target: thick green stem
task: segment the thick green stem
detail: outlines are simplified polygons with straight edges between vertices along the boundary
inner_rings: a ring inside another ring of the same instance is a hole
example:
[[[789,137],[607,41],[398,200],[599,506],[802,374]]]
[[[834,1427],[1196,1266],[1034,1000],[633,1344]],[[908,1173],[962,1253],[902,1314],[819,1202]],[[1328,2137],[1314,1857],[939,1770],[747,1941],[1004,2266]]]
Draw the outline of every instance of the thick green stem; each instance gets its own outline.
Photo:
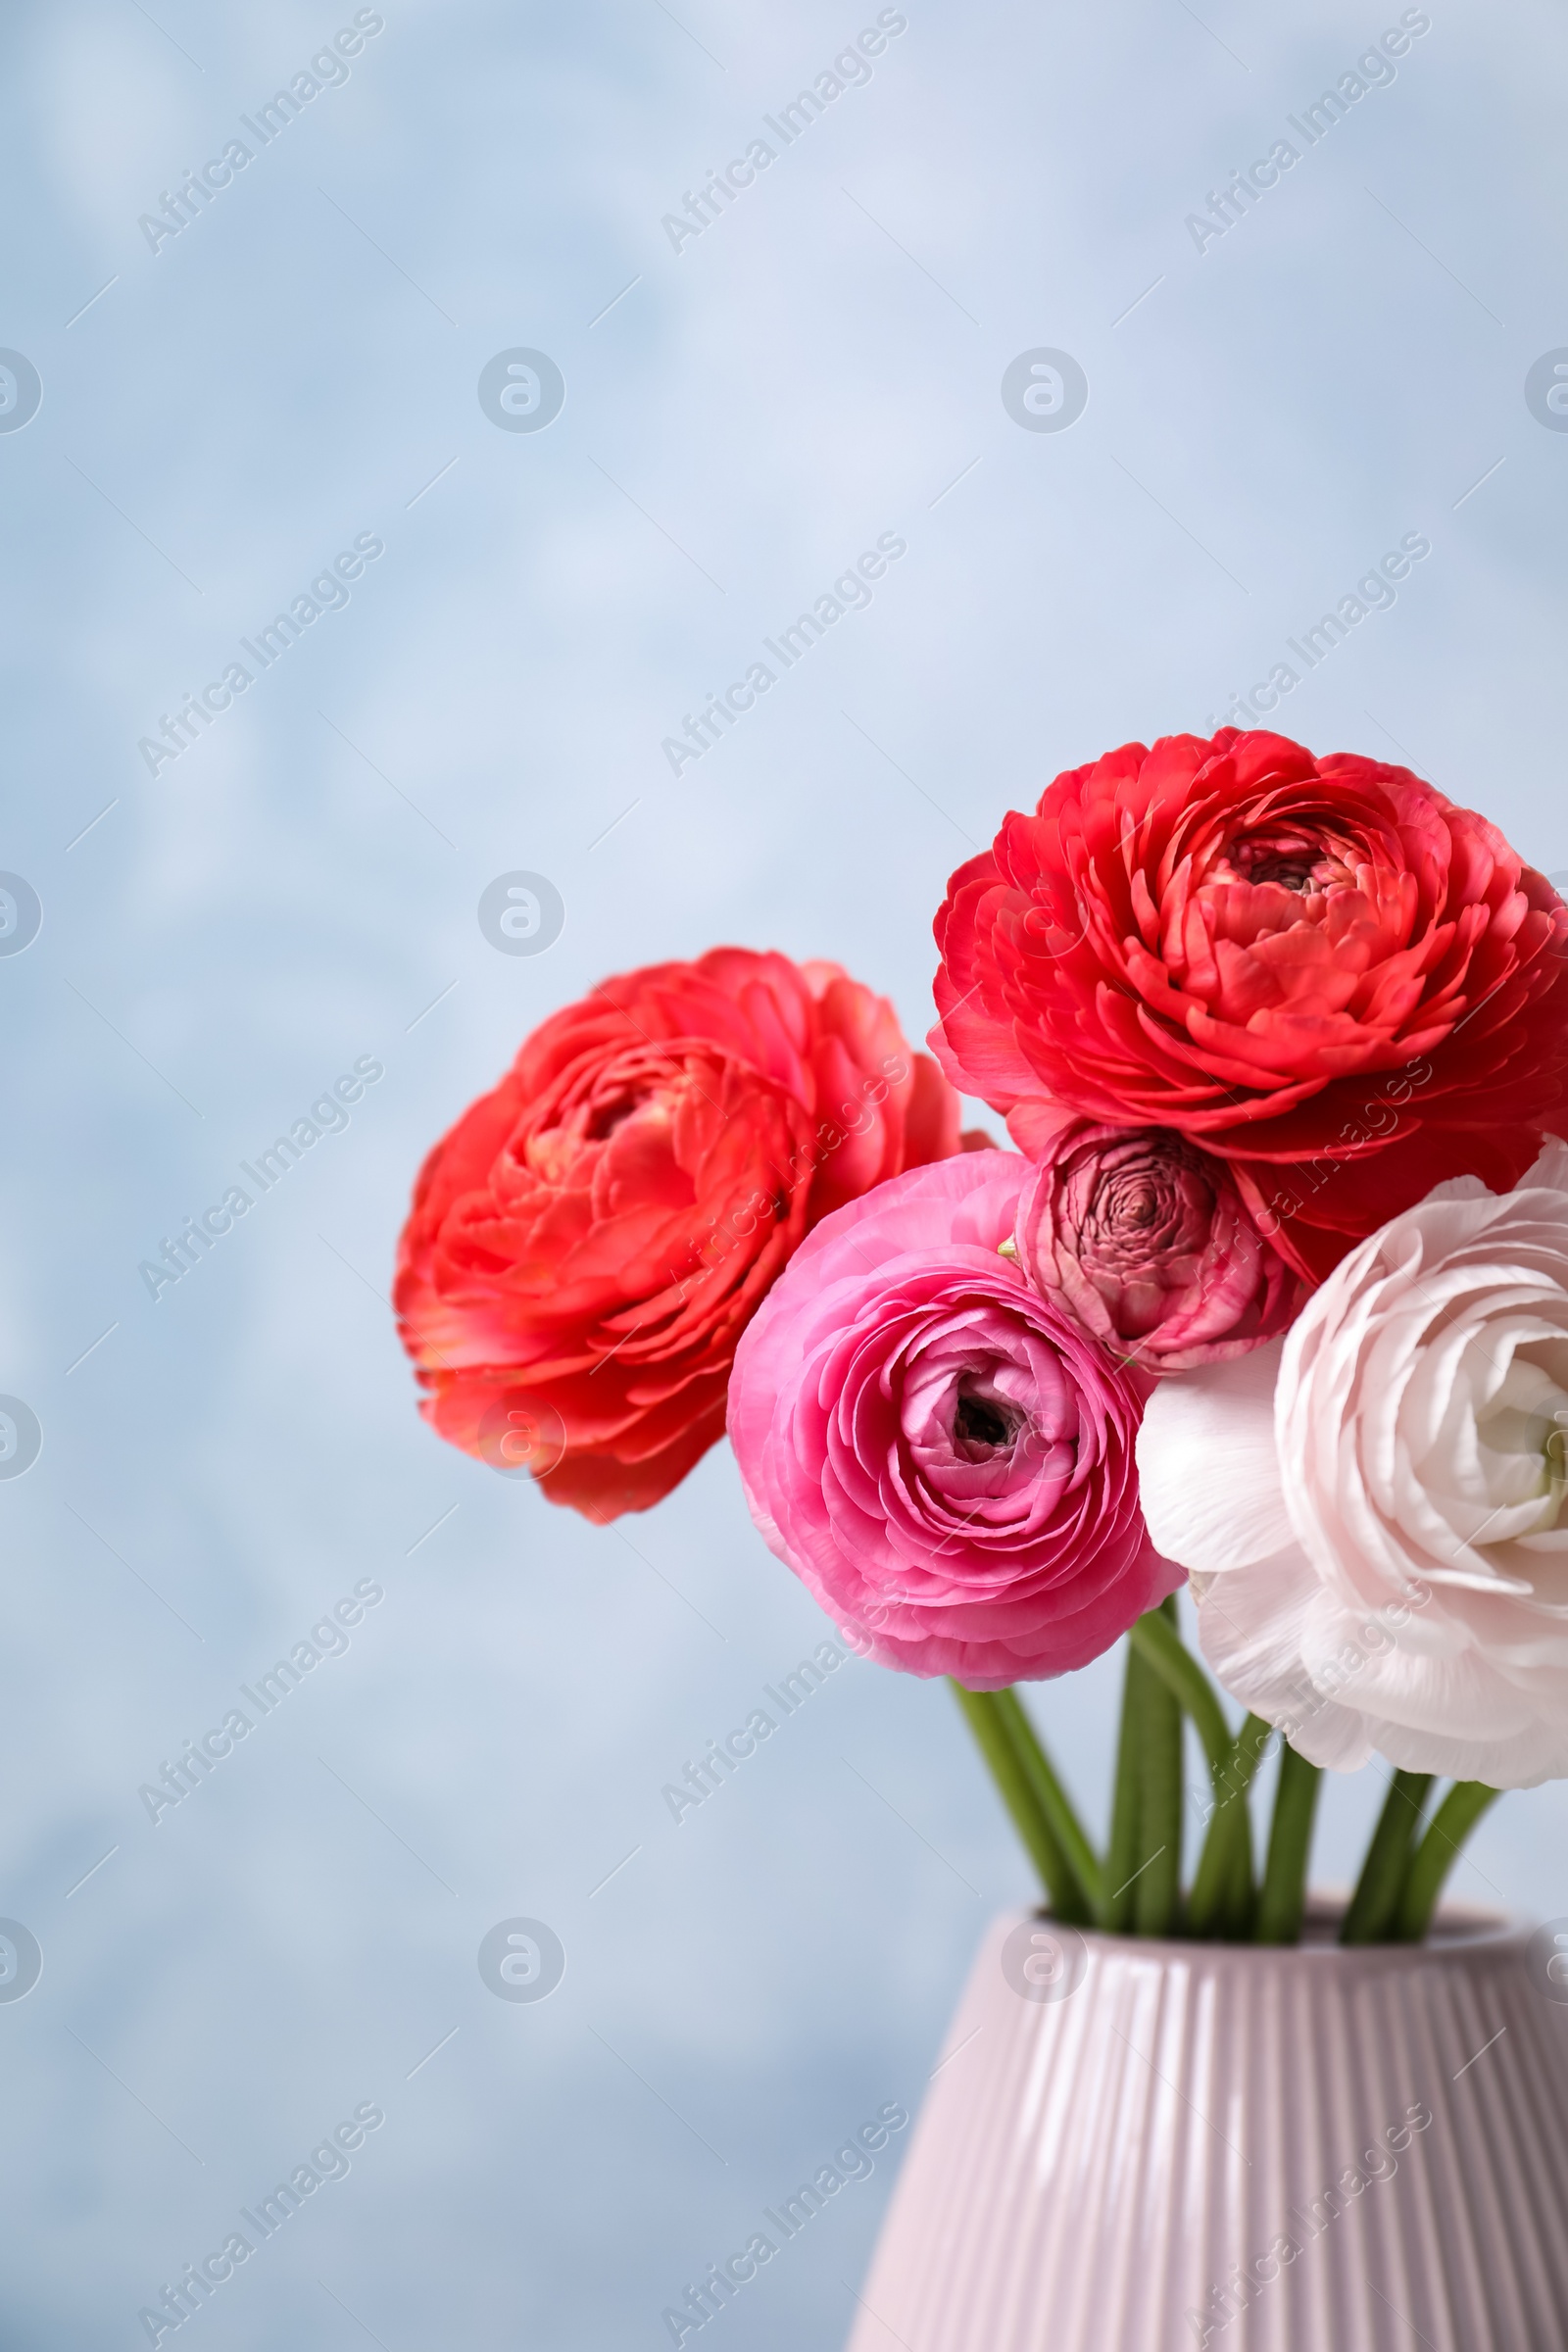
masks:
[[[1101,1865],[1068,1795],[1014,1687],[994,1692],[995,1705],[1010,1732],[1013,1747],[1041,1810],[1054,1833],[1082,1890],[1091,1916],[1099,1914],[1104,1894]]]
[[[1141,1743],[1140,1841],[1145,1849],[1135,1886],[1134,1924],[1139,1936],[1169,1936],[1178,1930],[1181,1905],[1184,1755],[1183,1705],[1172,1687],[1156,1667],[1154,1680],[1145,1701],[1146,1714]],[[1158,1621],[1176,1642],[1174,1595],[1163,1603]]]
[[[1028,1772],[1016,1749],[1007,1716],[997,1704],[998,1693],[970,1691],[955,1681],[952,1688],[1011,1818],[1039,1873],[1054,1916],[1068,1924],[1089,1924],[1093,1916],[1085,1890],[1040,1803]]]
[[[1250,1936],[1254,1898],[1252,1883],[1251,1829],[1248,1793],[1273,1729],[1264,1719],[1250,1713],[1222,1764],[1213,1773],[1214,1807],[1189,1899],[1189,1931],[1195,1937],[1209,1938],[1224,1935],[1243,1940]]]
[[[1231,1817],[1226,1833],[1231,1856],[1229,1894],[1222,1931],[1229,1941],[1244,1942],[1253,1939],[1259,1905],[1259,1892],[1254,1874],[1252,1822],[1248,1793],[1274,1728],[1250,1712],[1235,1743],[1232,1762],[1224,1778],[1227,1789],[1234,1791],[1229,1809]]]
[[[1362,1945],[1395,1938],[1395,1923],[1398,1915],[1423,1811],[1435,1776],[1396,1770],[1340,1935],[1342,1944]]]
[[[1479,1782],[1456,1782],[1439,1807],[1409,1865],[1394,1932],[1396,1940],[1418,1942],[1426,1936],[1444,1884],[1469,1834],[1500,1792]]]
[[[1237,1809],[1237,1825],[1231,1832],[1231,1878],[1224,1926],[1225,1938],[1238,1943],[1252,1940],[1258,1906],[1258,1892],[1254,1880],[1250,1809],[1242,1804]]]
[[[1136,1894],[1136,1878],[1141,1859],[1142,1747],[1145,1703],[1150,1690],[1157,1685],[1153,1670],[1131,1644],[1126,1659],[1111,1823],[1099,1923],[1107,1933],[1126,1934],[1133,1928]]]
[[[1322,1773],[1286,1743],[1283,1748],[1262,1888],[1257,1905],[1255,1938],[1259,1943],[1288,1944],[1299,1941],[1304,1911],[1312,1831]]]
[[[1233,1740],[1217,1696],[1203,1670],[1186,1649],[1177,1631],[1173,1598],[1136,1621],[1129,1633],[1132,1646],[1155,1672],[1194,1721],[1213,1774],[1220,1772],[1230,1759]]]
[[[1214,1811],[1188,1907],[1188,1932],[1202,1938],[1221,1935],[1242,1941],[1250,1936],[1254,1906],[1250,1817],[1246,1793],[1271,1728],[1259,1718],[1250,1716],[1234,1741],[1216,1693],[1201,1668],[1183,1645],[1175,1627],[1173,1605],[1168,1603],[1164,1611],[1148,1613],[1131,1630],[1135,1651],[1152,1668],[1195,1724],[1207,1758],[1213,1786]]]
[[[1222,1797],[1216,1800],[1216,1810],[1210,1822],[1189,1896],[1188,1913],[1189,1932],[1195,1938],[1208,1940],[1225,1935],[1237,1897],[1237,1857],[1242,1845],[1237,1836],[1234,1801]],[[1250,1880],[1250,1838],[1248,1835],[1247,1872]]]

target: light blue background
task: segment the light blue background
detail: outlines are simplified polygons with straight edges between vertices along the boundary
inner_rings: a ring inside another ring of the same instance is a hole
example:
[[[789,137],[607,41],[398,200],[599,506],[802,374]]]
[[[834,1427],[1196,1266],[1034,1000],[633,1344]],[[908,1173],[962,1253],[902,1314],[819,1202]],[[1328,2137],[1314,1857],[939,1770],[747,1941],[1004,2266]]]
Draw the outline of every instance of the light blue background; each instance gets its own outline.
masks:
[[[1562,285],[1568,30],[1544,4],[1453,7],[1244,221],[1200,256],[1183,219],[1362,52],[1398,8],[1148,0],[1112,12],[908,3],[906,32],[721,219],[676,256],[660,220],[876,16],[820,0],[593,0],[578,10],[388,0],[383,32],[186,230],[152,253],[136,222],[354,13],[33,2],[0,31],[1,335],[42,373],[41,412],[0,444],[5,662],[0,858],[41,894],[42,935],[0,968],[6,1056],[0,1382],[41,1416],[42,1458],[0,1492],[0,1907],[40,1938],[43,1980],[0,2018],[7,2135],[5,2343],[133,2345],[139,2309],[363,2100],[387,2123],[191,2325],[218,2347],[655,2347],[663,2308],[885,2100],[918,2102],[983,1919],[1028,1883],[945,1692],[853,1662],[703,1811],[673,1825],[659,1789],[823,1635],[823,1621],[752,1532],[722,1450],[656,1513],[597,1532],[438,1444],[418,1421],[383,1293],[420,1153],[541,1016],[612,970],[730,940],[841,957],[926,1027],[933,913],[949,869],[1055,771],[1126,737],[1206,725],[1407,531],[1432,555],[1286,702],[1279,722],[1311,745],[1403,756],[1552,871],[1568,866],[1561,760],[1568,444],[1526,411],[1525,369],[1568,335]],[[840,2342],[902,2141],[712,2324],[736,2352]],[[875,594],[677,782],[660,740],[886,530],[909,543]],[[386,1600],[196,1794],[152,1826],[135,1789],[364,1577]],[[137,1264],[361,1054],[386,1077],[178,1287],[149,1299]],[[362,531],[386,554],[197,744],[150,777],[136,743]],[[1548,1917],[1568,1910],[1567,1806],[1558,1788],[1514,1797],[1484,1826],[1458,1888]],[[539,2007],[492,1999],[474,1967],[480,1936],[514,1913],[547,1919],[567,1946],[565,1983]],[[565,934],[536,959],[494,954],[474,920],[480,890],[511,867],[545,871],[565,897]],[[1041,1720],[1092,1810],[1107,1785],[1116,1671],[1044,1691]],[[474,395],[484,362],[519,344],[558,361],[567,403],[545,433],[497,431]],[[1071,351],[1092,390],[1069,432],[1024,433],[1000,402],[1004,367],[1040,344]],[[1329,1792],[1319,1875],[1345,1875],[1378,1792],[1374,1776]]]

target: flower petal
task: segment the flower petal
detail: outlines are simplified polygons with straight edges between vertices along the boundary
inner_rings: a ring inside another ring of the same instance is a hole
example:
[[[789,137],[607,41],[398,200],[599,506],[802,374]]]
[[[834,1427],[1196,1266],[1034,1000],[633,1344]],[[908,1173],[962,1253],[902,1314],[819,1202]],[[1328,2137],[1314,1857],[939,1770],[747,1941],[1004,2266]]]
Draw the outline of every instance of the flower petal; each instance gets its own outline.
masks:
[[[1279,1551],[1294,1541],[1280,1479],[1274,1429],[1273,1396],[1282,1345],[1277,1340],[1243,1356],[1161,1381],[1147,1403],[1136,1451],[1145,1512],[1155,1547],[1193,1572],[1209,1575],[1241,1569]]]

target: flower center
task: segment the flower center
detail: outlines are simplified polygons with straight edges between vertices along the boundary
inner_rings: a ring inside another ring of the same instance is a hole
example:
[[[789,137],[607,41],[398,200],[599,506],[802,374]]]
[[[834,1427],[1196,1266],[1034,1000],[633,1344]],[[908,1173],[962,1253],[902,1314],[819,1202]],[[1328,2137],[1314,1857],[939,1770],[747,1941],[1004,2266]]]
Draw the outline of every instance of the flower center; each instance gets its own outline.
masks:
[[[1104,1211],[1104,1222],[1113,1231],[1120,1229],[1145,1230],[1158,1219],[1161,1207],[1159,1188],[1153,1176],[1146,1175],[1140,1178],[1115,1182],[1108,1186]]]
[[[967,1446],[992,1449],[1011,1446],[1018,1423],[997,1399],[965,1392],[959,1392],[955,1418],[955,1437]]]
[[[645,1097],[641,1092],[633,1092],[598,1104],[584,1129],[584,1140],[597,1143],[605,1141],[642,1106]]]
[[[1259,834],[1242,836],[1230,845],[1229,860],[1240,879],[1255,886],[1270,884],[1299,893],[1307,892],[1325,856],[1323,844],[1307,834],[1271,829]]]
[[[1501,1385],[1475,1421],[1489,1499],[1494,1506],[1491,1522],[1471,1539],[1479,1544],[1515,1538],[1524,1530],[1516,1521],[1518,1506],[1538,1505],[1531,1532],[1542,1533],[1559,1526],[1568,1494],[1568,1464],[1565,1460],[1565,1439],[1568,1435],[1568,1396],[1546,1368],[1521,1351],[1513,1356]]]

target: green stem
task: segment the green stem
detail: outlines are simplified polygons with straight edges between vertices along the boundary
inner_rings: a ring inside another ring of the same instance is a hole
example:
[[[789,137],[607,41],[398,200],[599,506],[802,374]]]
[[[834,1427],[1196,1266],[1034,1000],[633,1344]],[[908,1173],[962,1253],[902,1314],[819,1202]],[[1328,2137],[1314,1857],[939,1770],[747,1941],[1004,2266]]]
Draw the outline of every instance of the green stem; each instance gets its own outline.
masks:
[[[1016,1750],[1006,1713],[997,1706],[998,1693],[970,1691],[955,1681],[951,1686],[1013,1822],[1039,1873],[1054,1914],[1066,1924],[1089,1924],[1093,1916],[1085,1893],[1061,1844],[1041,1806],[1029,1775]]]
[[[1111,1822],[1099,1925],[1109,1934],[1129,1934],[1133,1928],[1136,1894],[1136,1875],[1139,1867],[1142,1784],[1141,1760],[1145,1703],[1150,1690],[1157,1685],[1155,1676],[1136,1647],[1129,1645],[1126,1658]]]
[[[1252,1941],[1259,1900],[1254,1879],[1250,1809],[1244,1804],[1237,1807],[1237,1825],[1230,1834],[1232,1868],[1224,1930],[1226,1939],[1237,1942]]]
[[[1428,1933],[1442,1887],[1471,1830],[1501,1792],[1478,1782],[1456,1782],[1440,1805],[1409,1865],[1394,1933],[1396,1939],[1412,1942],[1422,1940]]]
[[[1396,1770],[1340,1935],[1342,1944],[1360,1945],[1393,1939],[1421,1818],[1435,1776]]]
[[[1210,1938],[1226,1934],[1245,1940],[1250,1935],[1253,1899],[1250,1815],[1247,1795],[1273,1729],[1263,1718],[1250,1713],[1221,1766],[1213,1772],[1214,1807],[1189,1899],[1189,1932],[1197,1938]]]
[[[1255,1938],[1258,1943],[1286,1944],[1298,1942],[1304,1914],[1308,1866],[1315,1810],[1321,1783],[1321,1769],[1309,1763],[1286,1742],[1283,1748],[1263,1883],[1256,1913]]]
[[[1014,1687],[994,1692],[995,1705],[1010,1732],[1013,1747],[1038,1803],[1061,1848],[1085,1897],[1090,1915],[1098,1915],[1103,1900],[1103,1885],[1101,1865],[1068,1795]]]
[[[1250,1816],[1246,1793],[1271,1728],[1259,1718],[1250,1715],[1238,1738],[1233,1740],[1217,1696],[1204,1672],[1180,1642],[1169,1603],[1165,1612],[1147,1613],[1131,1630],[1132,1644],[1193,1720],[1208,1760],[1216,1805],[1188,1906],[1188,1929],[1197,1937],[1211,1937],[1221,1934],[1238,1941],[1250,1936],[1254,1904]]]
[[[1184,1754],[1183,1706],[1173,1686],[1155,1666],[1155,1679],[1147,1696],[1141,1751],[1140,1841],[1148,1854],[1134,1885],[1136,1933],[1145,1936],[1169,1936],[1178,1929],[1181,1898]],[[1162,1603],[1158,1623],[1180,1646],[1174,1630],[1175,1596]]]
[[[1237,1873],[1236,1859],[1239,1848],[1232,1801],[1222,1797],[1216,1800],[1216,1811],[1208,1828],[1189,1896],[1188,1915],[1189,1933],[1199,1940],[1214,1939],[1224,1934],[1235,1905]],[[1250,1878],[1250,1840],[1248,1837],[1248,1865]]]
[[[1234,1742],[1217,1696],[1205,1674],[1182,1642],[1176,1628],[1173,1600],[1138,1619],[1130,1630],[1131,1645],[1157,1675],[1195,1723],[1212,1772],[1218,1773],[1229,1760]]]

